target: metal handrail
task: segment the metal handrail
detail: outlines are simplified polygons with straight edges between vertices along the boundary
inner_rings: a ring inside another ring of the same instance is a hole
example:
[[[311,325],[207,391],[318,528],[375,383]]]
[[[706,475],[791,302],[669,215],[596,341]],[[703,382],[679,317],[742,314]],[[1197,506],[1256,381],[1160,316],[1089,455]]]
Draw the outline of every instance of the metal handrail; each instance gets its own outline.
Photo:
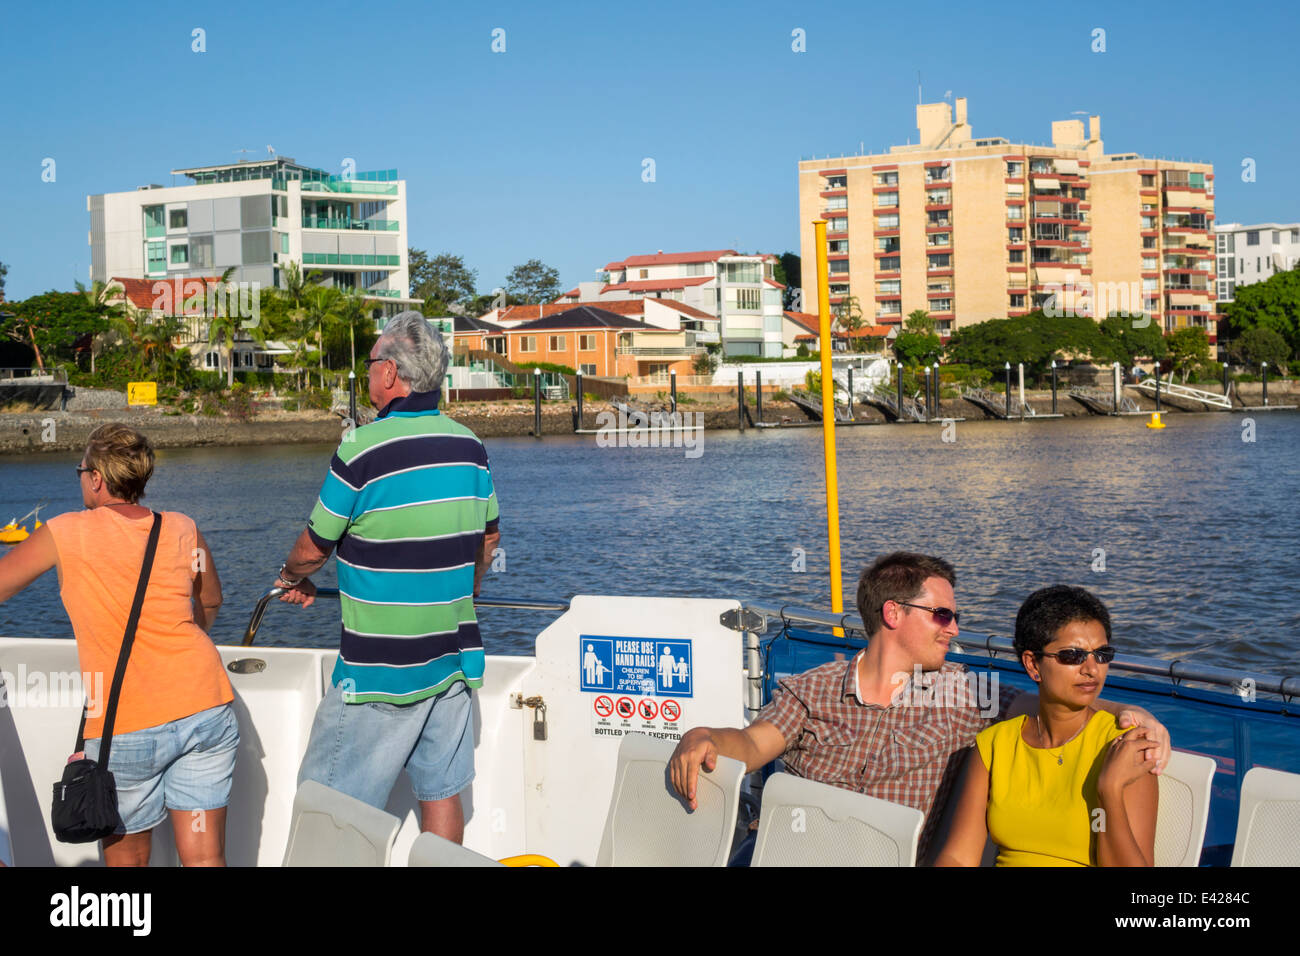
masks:
[[[1215,666],[1190,664],[1182,661],[1167,661],[1130,655],[1117,655],[1109,666],[1119,672],[1160,677],[1176,681],[1192,681],[1226,687],[1238,692],[1245,681],[1251,681],[1255,690],[1280,695],[1287,698],[1300,696],[1300,676],[1258,675]],[[787,623],[805,623],[866,632],[861,617],[854,613],[836,614],[808,608],[776,605],[759,602],[742,602],[742,609]],[[992,658],[1004,653],[1014,656],[1014,644],[1011,639],[989,635],[982,640],[964,641],[951,645],[954,652],[967,654],[982,652]],[[765,621],[760,633],[766,632],[767,625]]]
[[[506,599],[475,596],[474,601],[475,608],[509,608],[527,610],[554,611],[568,611],[570,604],[567,599],[545,599],[541,600],[519,599]],[[244,646],[251,646],[261,625],[262,620],[271,599],[277,597],[286,591],[282,588],[272,587],[259,600],[255,606],[240,644]],[[339,598],[340,592],[337,587],[321,587],[316,589],[316,598]]]

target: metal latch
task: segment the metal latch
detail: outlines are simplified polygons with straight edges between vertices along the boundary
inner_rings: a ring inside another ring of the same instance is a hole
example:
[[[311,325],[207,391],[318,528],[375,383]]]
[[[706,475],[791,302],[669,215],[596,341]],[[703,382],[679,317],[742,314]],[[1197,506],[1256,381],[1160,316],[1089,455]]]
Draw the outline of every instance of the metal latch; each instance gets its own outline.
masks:
[[[760,633],[765,633],[767,629],[767,618],[762,614],[744,607],[726,611],[721,614],[719,619],[722,626],[737,631],[748,631]]]
[[[233,673],[240,674],[248,674],[261,672],[265,670],[266,666],[265,660],[254,658],[232,660],[226,667]]]
[[[533,739],[539,741],[547,741],[546,704],[541,696],[532,696],[524,699],[521,694],[516,694],[513,700],[513,706],[520,709],[527,707],[534,709],[533,730]]]

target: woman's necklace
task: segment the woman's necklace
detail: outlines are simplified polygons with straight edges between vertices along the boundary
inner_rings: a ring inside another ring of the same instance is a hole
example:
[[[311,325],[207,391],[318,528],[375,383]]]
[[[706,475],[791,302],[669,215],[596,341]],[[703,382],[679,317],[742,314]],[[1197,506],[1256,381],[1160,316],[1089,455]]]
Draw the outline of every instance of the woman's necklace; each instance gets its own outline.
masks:
[[[1061,744],[1061,753],[1054,753],[1050,747],[1044,747],[1051,755],[1056,757],[1056,761],[1058,766],[1063,764],[1063,757],[1064,749],[1072,740],[1076,738],[1086,724],[1086,720],[1075,733],[1071,737]],[[1046,743],[1048,738],[1043,729],[1040,715],[1036,715],[1037,724],[1039,730],[1040,740]]]

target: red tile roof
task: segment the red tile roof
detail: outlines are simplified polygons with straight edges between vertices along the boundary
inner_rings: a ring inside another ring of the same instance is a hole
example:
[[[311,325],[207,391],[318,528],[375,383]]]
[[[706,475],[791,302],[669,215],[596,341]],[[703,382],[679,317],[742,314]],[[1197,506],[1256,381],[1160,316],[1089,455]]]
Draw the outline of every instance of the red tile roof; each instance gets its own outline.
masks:
[[[786,286],[771,279],[765,278],[764,283],[770,286],[780,289],[786,288]]]
[[[203,314],[208,285],[216,286],[219,282],[220,276],[165,279],[142,279],[113,277],[107,285],[120,285],[127,300],[133,307],[147,311],[161,311],[168,315],[185,314]],[[198,299],[189,309],[183,307],[192,299]]]
[[[819,318],[817,315],[792,311],[784,311],[784,316],[815,334],[819,334]]]
[[[714,280],[714,276],[704,276],[700,277],[684,277],[672,279],[646,280],[637,280],[616,284],[606,285],[601,292],[616,291],[661,291],[701,285]]]
[[[716,317],[691,306],[673,300],[649,298],[601,300],[583,303],[559,302],[544,304],[532,304],[509,306],[498,314],[496,321],[531,321],[573,309],[577,305],[589,305],[615,314],[627,316],[640,316],[644,314],[646,302],[652,302],[669,307],[688,317],[712,319]]]
[[[723,256],[739,254],[734,250],[727,249],[690,252],[631,256],[621,261],[611,262],[604,267],[606,271],[640,266],[682,264],[715,261]]]

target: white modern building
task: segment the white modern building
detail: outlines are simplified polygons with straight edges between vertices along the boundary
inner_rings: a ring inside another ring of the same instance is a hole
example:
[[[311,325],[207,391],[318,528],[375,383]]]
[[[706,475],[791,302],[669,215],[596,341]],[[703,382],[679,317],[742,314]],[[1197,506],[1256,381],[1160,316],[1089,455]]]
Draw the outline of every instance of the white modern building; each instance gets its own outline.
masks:
[[[1300,260],[1300,223],[1283,224],[1271,223],[1244,225],[1237,223],[1217,223],[1214,228],[1217,265],[1217,302],[1230,302],[1234,300],[1236,287],[1271,278],[1276,273],[1293,269]]]
[[[304,276],[315,270],[322,272],[322,284],[358,291],[376,300],[377,317],[392,315],[419,302],[409,298],[405,183],[394,170],[336,175],[296,163],[291,157],[273,156],[266,159],[172,170],[172,175],[189,181],[176,186],[146,185],[131,191],[89,196],[91,262],[89,279],[107,282],[113,276],[157,280],[219,275],[233,265],[232,282],[259,283],[261,287],[283,287],[282,266],[291,261],[301,265]]]
[[[720,325],[716,339],[707,332],[696,332],[695,342],[705,345],[721,345],[725,356],[782,357],[783,342],[782,285],[773,278],[777,256],[760,254],[744,255],[730,249],[666,254],[661,250],[655,254],[633,256],[609,263],[598,271],[601,279],[583,283],[559,297],[558,302],[596,304],[612,300],[655,298],[674,300],[716,317]]]

